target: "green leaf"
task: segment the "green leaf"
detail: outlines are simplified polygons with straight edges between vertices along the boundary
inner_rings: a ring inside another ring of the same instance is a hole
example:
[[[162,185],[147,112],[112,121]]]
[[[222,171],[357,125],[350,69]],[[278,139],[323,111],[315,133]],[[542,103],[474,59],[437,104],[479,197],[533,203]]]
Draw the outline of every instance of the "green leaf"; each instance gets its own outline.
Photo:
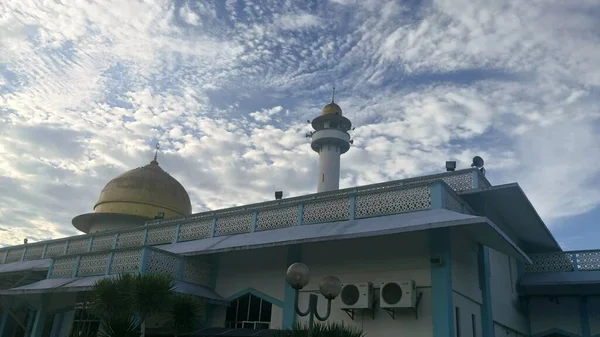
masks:
[[[179,296],[173,296],[168,312],[166,313],[168,321],[167,322],[167,326],[172,329],[176,333],[183,333],[192,332],[196,322],[200,318],[199,311],[200,313],[200,308],[199,304],[195,298],[190,296],[177,295]]]

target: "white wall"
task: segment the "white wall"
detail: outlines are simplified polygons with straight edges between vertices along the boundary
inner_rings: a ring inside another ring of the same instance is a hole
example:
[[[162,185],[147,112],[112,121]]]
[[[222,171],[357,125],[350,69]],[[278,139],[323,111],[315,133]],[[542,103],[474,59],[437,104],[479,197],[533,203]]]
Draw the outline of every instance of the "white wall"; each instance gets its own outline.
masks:
[[[531,323],[531,331],[532,335],[552,329],[558,328],[581,336],[580,309],[580,297],[558,297],[558,304],[546,297],[532,297],[529,304],[529,308]]]
[[[481,304],[473,300],[455,292],[453,295],[455,310],[455,323],[459,323],[460,327],[460,337],[482,337],[481,316]],[[459,309],[459,316],[457,321],[456,312],[457,306]],[[475,329],[473,329],[473,317],[475,324]]]
[[[529,326],[525,305],[520,301],[517,290],[518,280],[517,264],[515,259],[489,248],[490,270],[490,283],[492,303],[492,312],[494,321],[500,325],[522,334],[528,334]]]
[[[478,246],[477,242],[463,235],[452,234],[452,257],[453,279],[453,287],[454,291],[471,300],[479,304],[482,302],[482,295],[479,282],[478,253]]]
[[[398,311],[394,320],[376,304],[374,320],[370,311],[359,312],[352,321],[345,312],[339,309],[340,299],[333,300],[330,320],[361,328],[370,336],[432,336],[432,316],[431,281],[429,259],[429,242],[426,233],[410,233],[410,234],[324,243],[317,243],[304,246],[302,257],[311,270],[311,283],[304,289],[314,291],[318,290],[318,285],[322,278],[328,274],[338,276],[343,283],[358,282],[370,282],[374,283],[377,303],[380,283],[386,281],[415,280],[419,292],[424,293],[418,309],[419,319],[415,318],[414,312],[410,310]],[[308,292],[302,292],[300,298],[301,309],[307,308]],[[326,313],[326,300],[320,296],[319,309],[321,313]],[[299,318],[299,322],[306,322],[306,318]]]
[[[282,301],[284,300],[284,295],[285,277],[287,257],[287,247],[275,247],[255,250],[239,251],[220,254],[218,258],[218,264],[216,290],[217,293],[226,298],[248,288],[253,288],[263,293]],[[218,308],[213,313],[212,327],[224,327],[226,308]],[[273,304],[272,311],[271,328],[277,329],[281,327],[282,319],[282,309]]]
[[[509,328],[497,323],[494,323],[494,330],[495,336],[500,337],[526,337],[530,335],[528,334],[522,333]]]
[[[311,282],[300,295],[300,305],[303,310],[307,308],[308,291],[318,291],[318,285],[325,275],[336,275],[344,282],[354,282],[369,281],[378,289],[381,281],[414,280],[423,294],[418,311],[419,319],[415,319],[414,311],[397,312],[395,321],[384,310],[376,309],[374,321],[370,313],[364,314],[357,313],[354,322],[339,307],[339,298],[333,302],[330,321],[336,321],[363,328],[369,336],[384,336],[405,335],[418,337],[432,335],[432,324],[431,309],[432,305],[429,260],[429,245],[426,232],[374,238],[346,240],[335,242],[302,245],[302,259],[311,269]],[[265,249],[221,254],[219,265],[216,292],[226,297],[251,287],[280,300],[284,301],[284,277],[287,266],[287,247]],[[272,328],[280,328],[282,321],[282,310],[273,305]],[[226,310],[222,308],[215,311],[213,315],[213,326],[223,326]],[[320,295],[319,310],[323,315],[326,311],[326,300]],[[302,323],[304,317],[297,320]]]

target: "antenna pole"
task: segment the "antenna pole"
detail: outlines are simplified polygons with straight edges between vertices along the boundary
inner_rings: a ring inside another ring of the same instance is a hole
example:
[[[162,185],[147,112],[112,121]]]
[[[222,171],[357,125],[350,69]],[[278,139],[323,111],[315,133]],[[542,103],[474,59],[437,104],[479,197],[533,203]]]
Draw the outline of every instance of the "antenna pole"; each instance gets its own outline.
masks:
[[[332,98],[331,102],[334,103],[335,93],[335,87],[334,85],[332,92]]]
[[[156,151],[155,150],[154,160],[152,161],[157,162],[157,158],[158,152],[160,148],[160,144],[161,143],[157,142],[155,147]]]

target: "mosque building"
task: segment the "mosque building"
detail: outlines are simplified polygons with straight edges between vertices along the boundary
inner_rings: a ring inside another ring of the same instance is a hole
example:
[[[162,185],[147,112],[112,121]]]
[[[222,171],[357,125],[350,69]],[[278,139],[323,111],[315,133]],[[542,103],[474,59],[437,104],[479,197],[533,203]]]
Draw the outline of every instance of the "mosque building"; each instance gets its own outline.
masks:
[[[85,306],[86,297],[95,281],[122,273],[163,273],[173,276],[177,292],[194,296],[202,307],[202,319],[194,336],[258,336],[267,330],[289,329],[310,319],[303,312],[316,300],[317,316],[325,316],[330,303],[328,322],[339,322],[362,329],[370,337],[406,336],[419,337],[600,336],[600,251],[563,251],[517,183],[493,186],[486,178],[482,158],[476,157],[472,168],[456,169],[454,162],[448,162],[446,171],[435,174],[339,190],[340,156],[351,149],[351,123],[333,99],[312,122],[311,148],[319,154],[317,193],[284,199],[279,192],[274,200],[207,212],[192,213],[190,198],[183,186],[160,166],[156,156],[148,165],[126,172],[107,183],[90,213],[77,216],[71,222],[83,235],[0,248],[0,337],[56,337],[95,336],[99,323]],[[148,337],[161,330],[160,322],[148,321]],[[331,288],[338,278],[342,282],[339,297]]]

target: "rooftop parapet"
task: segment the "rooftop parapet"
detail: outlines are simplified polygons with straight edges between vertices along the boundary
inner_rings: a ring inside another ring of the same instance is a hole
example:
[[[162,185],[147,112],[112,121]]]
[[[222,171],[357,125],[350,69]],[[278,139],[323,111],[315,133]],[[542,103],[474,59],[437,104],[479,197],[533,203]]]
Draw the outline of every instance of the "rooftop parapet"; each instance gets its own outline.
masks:
[[[52,258],[125,248],[158,245],[195,240],[212,237],[245,233],[309,224],[358,219],[432,209],[432,192],[432,187],[436,182],[443,181],[444,204],[440,207],[459,212],[472,214],[471,208],[455,193],[490,187],[490,183],[476,168],[457,171],[339,190],[259,203],[213,211],[197,213],[190,216],[175,219],[150,221],[144,226],[113,231],[100,232],[96,233],[9,247],[0,249],[0,263],[8,263],[46,258]]]

